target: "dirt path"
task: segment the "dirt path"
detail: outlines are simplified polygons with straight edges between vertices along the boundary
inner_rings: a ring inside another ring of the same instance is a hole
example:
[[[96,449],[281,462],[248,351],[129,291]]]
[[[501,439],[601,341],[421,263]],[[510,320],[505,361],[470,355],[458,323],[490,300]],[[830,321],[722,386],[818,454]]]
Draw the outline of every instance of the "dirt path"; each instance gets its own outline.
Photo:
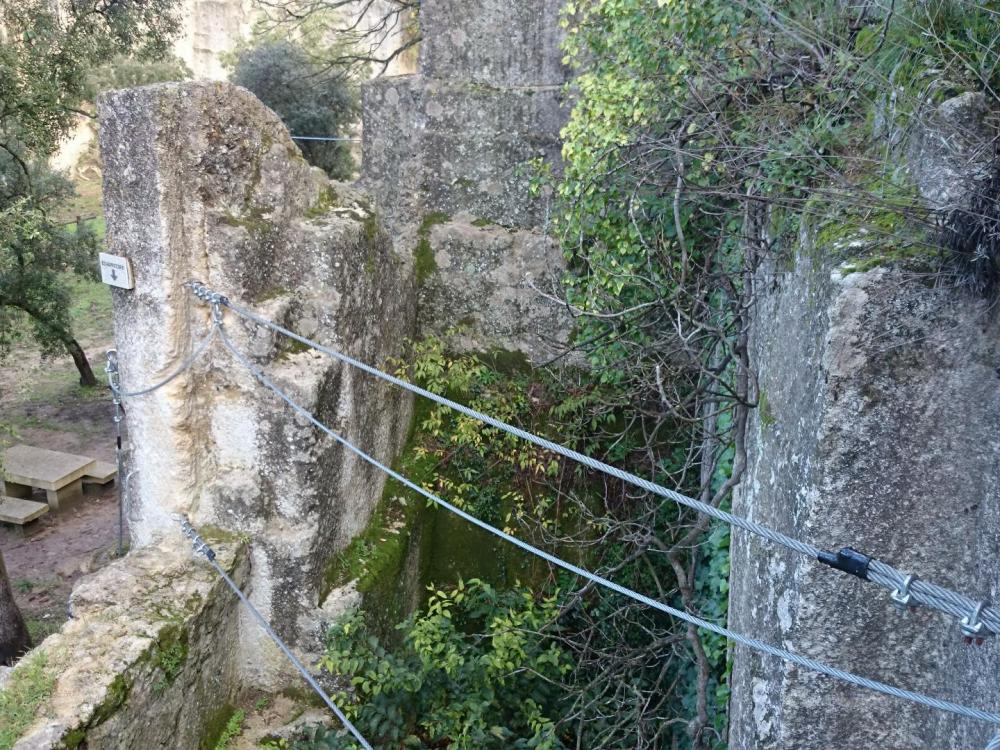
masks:
[[[25,538],[5,528],[0,531],[0,548],[3,552],[15,598],[36,641],[57,629],[65,621],[68,597],[77,579],[106,564],[113,558],[117,544],[117,491],[112,487],[100,496],[87,497],[73,509],[59,514],[48,514],[37,522],[38,528]]]

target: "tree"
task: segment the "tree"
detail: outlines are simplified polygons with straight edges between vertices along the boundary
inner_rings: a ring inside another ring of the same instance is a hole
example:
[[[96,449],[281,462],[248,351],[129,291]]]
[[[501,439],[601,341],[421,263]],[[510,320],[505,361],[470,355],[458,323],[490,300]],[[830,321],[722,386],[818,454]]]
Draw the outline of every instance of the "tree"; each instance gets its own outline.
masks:
[[[193,76],[192,72],[180,58],[170,55],[158,60],[148,60],[125,55],[120,55],[90,72],[89,77],[89,84],[92,90],[96,92],[142,86],[162,82],[187,80]]]
[[[87,72],[116,55],[133,53],[143,59],[160,57],[179,25],[174,10],[178,0],[100,0],[54,4],[46,0],[0,0],[0,227],[0,353],[7,349],[27,318],[38,341],[48,353],[62,347],[74,358],[83,386],[97,383],[83,350],[73,336],[68,313],[68,294],[61,275],[66,270],[85,267],[91,262],[96,243],[86,232],[68,232],[51,218],[50,211],[68,194],[66,186],[44,166],[62,139],[74,126],[92,92]]]
[[[265,38],[254,45],[238,51],[231,80],[253,92],[262,102],[276,112],[293,134],[308,136],[342,137],[359,115],[358,95],[355,87],[342,70],[328,71],[300,43]],[[354,169],[348,142],[298,141],[305,157],[310,163],[323,169],[334,179],[349,179]]]
[[[402,57],[413,54],[421,40],[418,21],[420,0],[285,0],[258,0],[259,5],[267,11],[261,26],[269,32],[279,34],[284,38],[310,36],[338,39],[342,43],[316,50],[315,59],[320,62],[324,70],[370,68],[378,75],[383,74],[393,62]]]
[[[29,166],[30,193],[18,195],[18,186],[8,191],[0,190],[0,274],[0,357],[8,352],[11,344],[23,334],[27,319],[36,340],[47,355],[63,350],[70,354],[79,373],[81,386],[95,386],[97,381],[84,351],[73,335],[69,313],[70,299],[61,275],[62,270],[73,269],[83,273],[88,273],[97,239],[84,225],[73,234],[48,219],[47,211],[70,196],[72,188],[66,180],[54,174],[44,164]],[[17,183],[22,171],[11,159],[0,159],[0,188]]]
[[[10,665],[22,654],[31,647],[31,640],[20,611],[15,602],[8,578],[2,553],[0,551],[0,665]]]

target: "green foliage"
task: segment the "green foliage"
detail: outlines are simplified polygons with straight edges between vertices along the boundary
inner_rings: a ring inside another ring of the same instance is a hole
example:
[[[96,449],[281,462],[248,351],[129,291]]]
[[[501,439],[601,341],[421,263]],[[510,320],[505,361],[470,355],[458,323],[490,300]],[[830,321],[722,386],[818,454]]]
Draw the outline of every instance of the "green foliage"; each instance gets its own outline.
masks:
[[[167,630],[166,636],[161,637],[161,642],[157,645],[154,660],[161,673],[159,680],[153,686],[154,692],[161,693],[174,683],[182,670],[188,654],[188,649],[185,635],[178,632],[172,627]]]
[[[50,697],[55,681],[55,677],[48,668],[48,661],[46,653],[42,651],[36,651],[18,665],[7,684],[0,692],[0,750],[10,750],[26,728],[33,722],[39,709]]]
[[[277,113],[293,135],[335,137],[344,137],[359,115],[359,99],[356,85],[340,70],[329,70],[305,47],[294,41],[264,38],[247,47],[239,49],[235,56],[232,81],[249,89],[265,104]],[[307,161],[323,169],[334,179],[350,179],[354,167],[348,142],[297,141]]]
[[[943,97],[969,90],[987,91],[994,99],[1000,91],[1000,72],[996,63],[996,20],[1000,4],[994,0],[973,3],[962,0],[929,0],[922,2],[911,1],[898,4],[896,16],[886,25],[878,23],[879,18],[862,26],[856,38],[856,53],[871,60],[871,67],[880,75],[913,92],[929,92],[938,101]],[[904,113],[912,114],[912,102],[903,108]]]
[[[35,180],[34,194],[4,199],[0,196],[0,320],[0,356],[6,354],[12,344],[29,329],[47,354],[54,354],[62,349],[72,337],[70,290],[65,283],[64,270],[93,274],[92,260],[96,247],[96,237],[86,230],[71,233],[52,223],[48,217],[48,208],[66,194],[67,185],[40,166],[31,172],[40,178]],[[7,161],[8,175],[14,167]],[[0,155],[0,171],[5,166]],[[24,323],[30,320],[30,329]]]
[[[1000,3],[945,0],[863,4],[782,0],[733,3],[726,0],[570,0],[563,10],[566,62],[574,68],[572,115],[564,130],[563,176],[555,185],[557,226],[571,267],[565,296],[579,314],[577,340],[594,367],[595,376],[636,406],[648,453],[640,472],[723,505],[746,404],[758,401],[764,426],[774,423],[765,395],[746,390],[745,311],[754,304],[746,281],[762,258],[794,247],[806,219],[818,252],[855,252],[845,240],[868,236],[874,249],[855,261],[856,270],[890,262],[926,268],[937,262],[936,238],[908,175],[898,167],[907,129],[921,125],[930,105],[967,90],[984,91],[996,106],[1000,88],[996,28]],[[720,622],[726,618],[728,531],[708,525],[700,535],[686,538],[692,520],[636,503],[633,521],[677,558],[674,570],[625,542],[606,552],[623,566],[620,575],[641,590],[681,591],[680,603]],[[658,696],[672,690],[692,733],[669,732],[677,746],[710,747],[725,742],[726,646],[715,637],[701,637],[700,651],[670,666],[670,686],[643,670],[628,669],[637,686]],[[613,668],[603,639],[620,638],[622,664],[642,661],[640,633],[667,636],[669,624],[651,627],[607,602],[591,608],[600,636],[581,649],[579,660]],[[600,721],[616,714],[618,725],[649,738],[673,712],[644,712],[637,701],[582,701]],[[536,190],[553,178],[543,166],[533,182]],[[624,740],[604,738],[593,747],[615,746]],[[583,617],[569,628],[591,633]]]
[[[434,590],[424,612],[402,623],[403,646],[390,652],[369,634],[363,620],[354,614],[332,627],[321,666],[334,673],[350,677],[353,691],[337,696],[364,735],[377,746],[429,748],[444,742],[456,750],[515,748],[553,749],[567,746],[554,726],[564,704],[560,681],[571,669],[570,658],[555,638],[543,634],[558,612],[556,597],[540,597],[527,590],[499,592],[480,580],[474,579],[458,583],[453,590]],[[302,747],[343,748],[354,746],[351,740],[325,735],[321,743]]]
[[[25,621],[31,640],[33,644],[39,644],[50,635],[60,631],[65,621],[55,617],[35,618],[27,617]]]
[[[422,440],[412,448],[416,457],[425,461],[421,472],[430,478],[423,486],[490,523],[501,524],[512,534],[518,525],[553,531],[580,525],[579,508],[570,502],[560,507],[556,496],[546,490],[549,483],[558,482],[563,493],[589,492],[583,473],[575,464],[500,430],[436,404],[421,413],[418,427]],[[564,370],[558,380],[550,373],[517,363],[513,368],[499,366],[503,353],[449,355],[442,339],[432,337],[413,344],[412,363],[399,373],[428,389],[536,434],[549,435],[563,444],[583,450],[599,451],[590,433],[617,418],[613,391],[590,382],[587,373]]]
[[[49,0],[25,0],[0,3],[0,26],[4,31],[0,45],[0,355],[23,330],[22,319],[29,316],[35,336],[48,354],[64,347],[83,355],[74,341],[68,315],[68,293],[59,276],[64,270],[90,267],[97,242],[92,232],[84,228],[71,232],[53,222],[50,214],[73,193],[68,183],[47,168],[47,159],[75,124],[78,113],[91,93],[88,72],[116,55],[133,55],[140,59],[153,59],[162,54],[177,29],[176,0],[123,0],[113,3],[60,5],[58,18]],[[81,369],[82,380],[93,378]]]
[[[60,18],[53,13],[53,4],[45,0],[20,0],[0,3],[0,25],[5,31],[0,51],[0,138],[5,147],[41,156],[51,153],[75,122],[76,110],[88,97],[87,72],[117,54],[134,54],[143,59],[156,59],[164,53],[179,24],[176,0],[125,0],[94,5],[72,4],[65,8],[66,17]]]
[[[92,92],[98,93],[109,90],[128,88],[163,82],[188,80],[193,74],[181,59],[171,56],[152,61],[125,55],[120,55],[89,72],[88,84]]]
[[[246,712],[242,709],[237,709],[228,720],[215,746],[215,750],[226,750],[229,746],[230,742],[241,734],[246,716]]]

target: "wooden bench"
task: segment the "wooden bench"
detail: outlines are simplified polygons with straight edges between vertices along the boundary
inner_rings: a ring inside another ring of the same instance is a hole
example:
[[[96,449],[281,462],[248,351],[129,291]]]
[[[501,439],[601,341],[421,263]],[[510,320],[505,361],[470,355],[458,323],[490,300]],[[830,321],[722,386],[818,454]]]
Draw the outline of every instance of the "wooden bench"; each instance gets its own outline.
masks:
[[[16,445],[6,450],[3,467],[5,472],[4,494],[12,498],[31,499],[34,487],[45,490],[49,507],[55,511],[62,510],[83,496],[82,478],[95,468],[97,462],[91,458],[23,445]]]
[[[0,496],[0,522],[16,525],[23,535],[26,526],[36,520],[50,510],[47,504],[12,497]]]

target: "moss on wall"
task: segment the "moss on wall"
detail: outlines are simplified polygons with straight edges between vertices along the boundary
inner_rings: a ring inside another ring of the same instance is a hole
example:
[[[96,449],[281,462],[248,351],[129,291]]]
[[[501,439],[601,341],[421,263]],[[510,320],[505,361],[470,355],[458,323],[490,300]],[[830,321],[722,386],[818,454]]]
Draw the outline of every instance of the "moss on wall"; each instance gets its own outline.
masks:
[[[762,425],[766,428],[773,427],[776,423],[776,419],[771,408],[766,390],[761,388],[758,399],[759,418]]]
[[[461,579],[479,578],[497,586],[544,581],[549,572],[546,564],[428,501],[423,495],[390,478],[368,526],[346,549],[328,559],[320,599],[321,605],[332,590],[354,581],[363,598],[362,609],[377,635],[390,643],[399,636],[394,626],[425,601],[430,585],[449,586]],[[417,399],[406,444],[393,468],[418,486],[432,486],[439,470],[439,461],[419,450],[431,437],[420,429],[433,405],[425,399]],[[523,371],[530,366],[522,353],[493,350],[476,355],[492,369],[506,373]],[[469,509],[475,515],[499,527],[514,507],[501,486],[497,486],[489,508]]]
[[[200,742],[199,740],[198,750],[215,750],[216,747],[225,730],[230,719],[234,714],[236,710],[233,705],[227,702],[211,714],[204,722]]]
[[[880,266],[902,264],[921,270],[931,270],[940,256],[936,239],[929,235],[925,224],[916,218],[914,207],[922,205],[914,184],[894,182],[883,175],[861,177],[858,187],[870,200],[846,205],[838,204],[835,212],[829,209],[829,201],[822,195],[813,196],[805,205],[804,216],[811,226],[812,240],[808,245],[817,263],[831,255],[844,265],[843,270],[847,273],[866,271]]]
[[[341,204],[340,198],[335,189],[331,186],[326,186],[320,193],[316,201],[305,213],[305,218],[314,218],[325,215],[331,209]]]
[[[426,215],[417,230],[418,242],[414,252],[414,271],[417,284],[421,285],[437,270],[437,266],[432,246],[429,239],[431,230],[434,226],[448,222],[451,218],[446,214],[439,212],[434,212]]]
[[[108,719],[126,704],[132,688],[132,682],[123,674],[117,675],[108,688],[105,699],[95,710],[88,724],[88,729],[98,726]]]

